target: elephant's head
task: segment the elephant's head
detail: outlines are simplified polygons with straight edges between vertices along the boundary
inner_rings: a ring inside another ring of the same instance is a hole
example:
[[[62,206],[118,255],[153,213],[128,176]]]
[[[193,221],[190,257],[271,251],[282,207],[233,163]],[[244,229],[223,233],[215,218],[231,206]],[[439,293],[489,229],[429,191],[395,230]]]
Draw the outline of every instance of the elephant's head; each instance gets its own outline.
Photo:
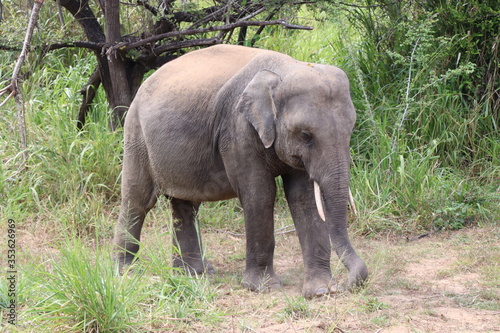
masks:
[[[315,198],[318,214],[322,220],[326,220],[331,239],[337,253],[351,273],[348,284],[352,286],[359,285],[367,276],[366,266],[354,252],[349,242],[347,234],[347,208],[349,188],[349,173],[350,157],[349,144],[356,117],[354,107],[350,97],[349,81],[344,72],[336,67],[298,63],[283,76],[269,70],[262,70],[257,73],[246,87],[240,101],[239,108],[253,125],[266,148],[273,147],[281,160],[293,168],[305,170],[314,183]]]
[[[346,74],[336,67],[316,65],[303,66],[301,71],[294,71],[283,78],[270,70],[260,70],[246,87],[238,106],[257,131],[265,147],[269,148],[274,145],[274,149],[281,160],[294,168],[306,170],[315,184],[318,211],[323,220],[326,218],[322,202],[318,193],[325,192],[323,198],[327,204],[327,211],[341,211],[335,206],[346,206],[348,198],[349,166],[350,161],[349,144],[356,117],[354,107],[350,98],[349,83]]]

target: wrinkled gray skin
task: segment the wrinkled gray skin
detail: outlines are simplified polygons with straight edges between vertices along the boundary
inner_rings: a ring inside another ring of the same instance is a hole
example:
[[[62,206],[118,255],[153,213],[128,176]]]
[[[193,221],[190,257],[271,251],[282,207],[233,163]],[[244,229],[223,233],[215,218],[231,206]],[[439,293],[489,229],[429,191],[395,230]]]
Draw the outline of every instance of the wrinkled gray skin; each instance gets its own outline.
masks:
[[[175,265],[197,273],[212,271],[212,267],[202,258],[200,240],[196,231],[195,218],[200,202],[221,200],[238,197],[244,209],[246,236],[246,266],[242,284],[253,291],[278,288],[282,285],[272,268],[275,243],[273,213],[276,191],[275,177],[282,176],[285,192],[302,248],[305,271],[303,294],[307,297],[319,296],[339,289],[332,279],[330,266],[331,244],[349,272],[347,289],[362,285],[368,275],[367,267],[351,246],[347,231],[347,210],[350,160],[349,143],[356,117],[345,73],[336,67],[300,62],[280,53],[237,46],[220,45],[189,53],[165,65],[154,73],[141,87],[128,112],[124,127],[125,133],[121,209],[115,239],[120,266],[131,263],[138,250],[138,243],[145,215],[154,205],[159,194],[171,198],[175,228],[174,239],[183,256],[174,258]],[[321,190],[326,222],[320,218],[314,198],[313,181],[318,183]]]

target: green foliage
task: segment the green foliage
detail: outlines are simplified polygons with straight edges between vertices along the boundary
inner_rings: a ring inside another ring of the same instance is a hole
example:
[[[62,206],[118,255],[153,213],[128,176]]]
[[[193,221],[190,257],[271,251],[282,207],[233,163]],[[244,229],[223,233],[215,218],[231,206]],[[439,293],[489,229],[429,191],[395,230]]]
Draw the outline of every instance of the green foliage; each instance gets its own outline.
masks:
[[[439,34],[436,28],[440,23],[438,14],[418,8],[418,3],[367,1],[361,3],[370,7],[355,7],[330,4],[316,11],[303,12],[303,17],[315,17],[321,21],[313,32],[308,33],[307,38],[294,37],[295,32],[277,31],[274,36],[260,41],[264,46],[284,52],[302,60],[334,64],[344,69],[351,78],[353,100],[358,112],[357,124],[351,141],[353,161],[351,185],[355,200],[361,210],[359,219],[353,225],[363,233],[378,232],[386,229],[405,231],[421,228],[425,229],[444,228],[443,222],[457,217],[467,224],[497,220],[500,213],[498,209],[500,172],[500,138],[497,119],[499,111],[482,99],[472,101],[463,91],[465,85],[473,82],[478,69],[476,63],[464,57],[457,63],[456,52],[461,36]],[[469,193],[468,199],[455,193]]]
[[[174,318],[184,320],[198,319],[207,321],[206,316],[215,321],[218,313],[206,311],[215,297],[214,289],[206,279],[188,277],[180,274],[163,263],[145,260],[121,276],[111,258],[111,250],[109,246],[98,248],[91,248],[80,239],[72,235],[63,240],[58,247],[57,255],[41,264],[33,264],[23,269],[22,276],[30,281],[28,287],[18,288],[18,293],[21,297],[19,303],[24,309],[21,322],[31,327],[40,326],[59,331],[72,332],[76,331],[89,332],[140,332],[151,325],[171,329],[176,325],[168,323]],[[5,286],[1,284],[0,290]]]
[[[370,313],[370,312],[374,312],[389,308],[390,307],[386,304],[380,301],[377,297],[371,296],[364,296],[366,297],[362,297],[362,299],[364,303],[362,307],[364,311]]]
[[[55,329],[65,327],[70,331],[97,332],[121,332],[132,329],[138,315],[137,303],[144,301],[147,295],[145,291],[145,284],[140,282],[143,278],[142,274],[137,272],[123,276],[119,275],[117,269],[112,263],[109,252],[92,251],[80,241],[76,240],[74,244],[65,244],[61,248],[60,258],[51,260],[51,269],[35,268],[33,272],[26,272],[34,280],[32,302],[36,302],[28,312],[28,317],[34,326],[43,321]],[[42,274],[37,277],[32,274]]]
[[[351,222],[351,230],[364,234],[391,232],[404,233],[426,230],[454,230],[487,223],[497,224],[500,219],[500,142],[498,98],[494,89],[498,89],[498,63],[495,27],[499,27],[497,2],[475,0],[459,4],[448,1],[402,2],[366,0],[363,4],[384,6],[364,8],[325,2],[318,9],[304,8],[295,23],[316,26],[312,32],[286,30],[267,27],[255,46],[281,51],[303,61],[338,65],[348,73],[358,118],[351,145],[353,161],[351,187],[359,213]],[[23,161],[19,143],[15,103],[12,99],[0,110],[0,213],[17,221],[23,238],[32,235],[49,244],[50,253],[21,253],[18,298],[22,320],[27,329],[38,328],[42,331],[189,331],[191,323],[216,321],[220,314],[211,310],[218,293],[213,282],[206,278],[195,279],[181,275],[166,264],[173,251],[164,243],[172,231],[160,232],[155,246],[146,247],[141,253],[142,260],[124,276],[117,275],[110,258],[110,244],[119,204],[122,133],[108,131],[108,106],[103,92],[99,92],[83,131],[77,131],[75,120],[81,97],[78,93],[95,66],[94,57],[84,52],[57,51],[46,56],[41,64],[30,56],[23,72],[32,71],[22,84],[22,101],[26,109],[28,136],[27,160]],[[200,219],[202,225],[239,233],[244,231],[241,207],[236,200],[226,202],[203,204]],[[280,313],[287,321],[314,317],[310,301],[285,295],[285,306]],[[0,77],[3,86],[8,81],[16,53],[2,51]],[[277,199],[277,226],[291,224],[281,187]],[[26,19],[28,9],[16,1],[3,0],[5,18],[14,14]],[[158,230],[162,230],[168,204],[160,203],[147,219]],[[367,314],[388,308],[375,297],[365,297],[360,306]],[[68,24],[66,31],[38,31],[39,42],[79,31]],[[19,37],[23,24],[8,26],[5,20],[0,27],[3,33]],[[41,18],[57,27],[52,3],[47,4]],[[483,296],[489,303],[480,306],[492,308],[499,295]],[[6,304],[4,280],[0,285],[0,307]],[[229,256],[232,261],[243,259],[241,250]],[[137,27],[131,14],[127,29]],[[382,326],[385,320],[383,315],[376,318]],[[497,276],[496,272],[488,271],[485,276]],[[499,285],[492,277],[489,283]]]
[[[464,148],[461,156],[465,159],[479,159],[487,157],[477,153],[475,137],[490,136],[497,132],[500,109],[498,90],[500,83],[499,61],[496,43],[500,21],[498,2],[469,2],[463,5],[445,1],[403,2],[391,2],[367,0],[364,4],[371,7],[347,11],[346,17],[360,28],[362,41],[357,48],[357,62],[354,66],[360,70],[360,82],[363,93],[372,101],[382,98],[386,107],[382,110],[364,110],[370,119],[393,102],[400,112],[391,112],[390,124],[395,124],[392,135],[414,135],[418,140],[409,141],[409,149],[414,149],[446,132],[454,135],[463,133],[462,137],[445,138],[442,144],[445,151],[455,150],[457,146]],[[478,50],[478,44],[492,46],[487,50]],[[467,22],[455,18],[458,14],[469,18]],[[480,17],[490,18],[481,23]],[[494,33],[491,24],[496,27]],[[485,77],[486,70],[489,76]]]
[[[447,207],[443,209],[439,209],[436,211],[437,217],[434,222],[434,226],[438,229],[445,229],[456,230],[461,229],[465,226],[472,220],[472,216],[474,213],[474,208],[469,206],[465,204],[459,204],[453,207]]]
[[[24,162],[17,143],[17,120],[15,112],[6,113],[4,130],[0,134],[2,141],[6,143],[0,149],[5,157],[2,161],[2,168],[0,172],[2,207],[10,217],[24,221],[28,215],[56,221],[65,229],[75,230],[81,233],[94,233],[100,226],[103,231],[110,232],[112,224],[111,220],[103,227],[101,222],[106,220],[110,209],[109,204],[114,205],[118,198],[122,132],[110,132],[107,128],[107,105],[104,96],[99,96],[95,102],[98,112],[92,114],[93,121],[87,123],[83,131],[77,131],[75,119],[81,97],[78,92],[93,68],[93,58],[74,64],[75,59],[87,57],[83,52],[76,57],[66,52],[59,52],[47,58],[45,66],[33,74],[29,81],[24,82],[22,88],[27,114],[28,140],[27,158]],[[12,99],[6,106],[16,110]]]
[[[305,298],[301,296],[298,297],[294,297],[283,294],[285,302],[285,306],[283,310],[282,309],[282,314],[286,317],[296,320],[307,318],[311,316],[310,304]]]
[[[468,61],[477,65],[476,71],[462,82],[464,94],[472,98],[497,99],[490,101],[492,106],[499,106],[498,96],[500,83],[500,67],[498,50],[500,18],[500,4],[496,1],[490,0],[484,1],[480,0],[466,1],[434,0],[429,0],[422,3],[422,7],[427,11],[436,13],[436,19],[439,23],[435,24],[434,28],[437,35],[444,36],[457,39],[455,53],[457,62]]]

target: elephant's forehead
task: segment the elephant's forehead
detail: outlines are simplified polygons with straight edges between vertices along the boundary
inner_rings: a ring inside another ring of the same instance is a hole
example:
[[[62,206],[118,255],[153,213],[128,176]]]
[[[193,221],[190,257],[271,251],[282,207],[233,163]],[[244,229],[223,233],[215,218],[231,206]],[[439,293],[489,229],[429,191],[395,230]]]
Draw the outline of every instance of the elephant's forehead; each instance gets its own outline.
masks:
[[[299,89],[295,88],[285,94],[283,101],[280,105],[279,112],[287,124],[287,127],[296,128],[330,128],[337,124],[341,123],[350,129],[354,123],[356,118],[354,107],[351,100],[349,90],[339,91],[334,91],[334,88],[326,84],[316,87],[309,85],[305,85]]]
[[[284,94],[290,97],[301,95],[308,96],[313,99],[319,99],[324,102],[329,99],[349,99],[349,84],[347,78],[343,72],[333,66],[330,70],[329,66],[322,66],[322,68],[317,68],[306,66],[294,66],[288,70],[283,80],[283,84]]]
[[[351,108],[352,106],[349,89],[340,88],[332,85],[327,81],[308,84],[307,82],[304,84],[292,86],[284,89],[281,95],[281,108],[293,113],[295,111],[300,114],[313,112],[318,113],[324,113],[324,115],[333,114],[334,110],[341,109]]]

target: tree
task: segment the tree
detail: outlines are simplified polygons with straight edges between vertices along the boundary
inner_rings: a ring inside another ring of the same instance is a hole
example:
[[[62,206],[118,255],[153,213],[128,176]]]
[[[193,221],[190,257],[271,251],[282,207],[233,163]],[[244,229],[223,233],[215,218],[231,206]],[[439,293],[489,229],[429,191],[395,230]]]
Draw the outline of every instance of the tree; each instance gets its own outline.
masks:
[[[92,51],[97,60],[97,67],[82,90],[83,98],[78,117],[78,128],[84,126],[85,118],[98,87],[102,85],[112,112],[110,123],[111,129],[115,129],[122,124],[126,111],[137,91],[146,73],[179,56],[185,48],[206,46],[228,42],[237,42],[238,44],[253,45],[267,25],[280,25],[290,29],[313,29],[288,23],[283,19],[274,18],[302,4],[284,0],[213,0],[213,4],[204,6],[196,2],[168,0],[56,0],[57,4],[69,12],[83,30],[86,40],[56,43],[45,46],[43,53],[62,48],[85,48]],[[250,39],[248,27],[258,27]],[[126,17],[127,24],[123,24]]]

